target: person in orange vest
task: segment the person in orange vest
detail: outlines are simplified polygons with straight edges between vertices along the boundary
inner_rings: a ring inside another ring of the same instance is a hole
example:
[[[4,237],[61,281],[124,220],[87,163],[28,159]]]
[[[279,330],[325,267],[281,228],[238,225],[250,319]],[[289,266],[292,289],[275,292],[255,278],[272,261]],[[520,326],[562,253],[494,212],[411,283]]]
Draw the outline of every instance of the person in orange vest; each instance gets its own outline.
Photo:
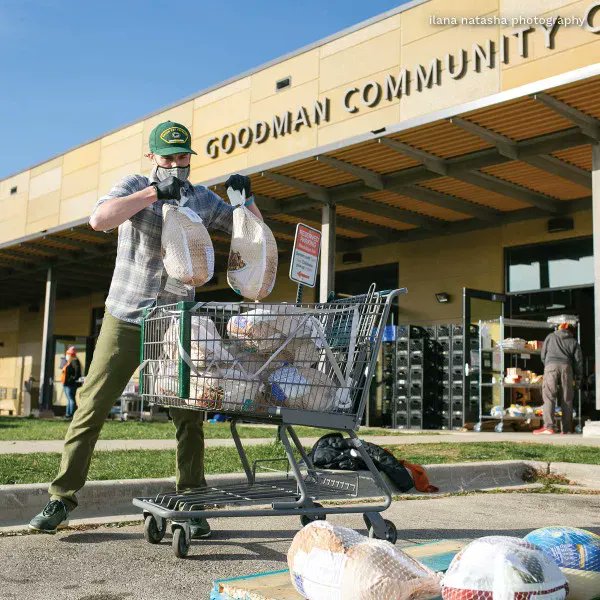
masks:
[[[74,346],[70,346],[66,351],[63,365],[61,369],[61,381],[67,400],[67,404],[65,418],[71,420],[76,409],[76,391],[81,385],[80,380],[82,373],[81,365]]]

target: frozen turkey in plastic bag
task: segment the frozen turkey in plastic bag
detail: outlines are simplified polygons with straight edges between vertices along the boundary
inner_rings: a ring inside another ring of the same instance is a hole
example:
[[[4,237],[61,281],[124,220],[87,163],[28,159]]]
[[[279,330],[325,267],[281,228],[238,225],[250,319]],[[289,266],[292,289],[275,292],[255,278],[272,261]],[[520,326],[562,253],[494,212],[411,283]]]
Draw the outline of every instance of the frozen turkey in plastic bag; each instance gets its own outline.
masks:
[[[447,600],[483,599],[481,600],[511,600],[519,598],[537,598],[547,600],[564,600],[568,594],[568,583],[557,564],[538,547],[519,538],[506,536],[486,536],[473,541],[454,557],[442,581],[442,599]]]
[[[440,582],[437,574],[387,541],[370,539],[350,529],[333,525],[326,521],[317,521],[307,525],[295,535],[287,555],[292,584],[301,595],[309,600],[423,600],[438,597],[440,592]]]
[[[288,365],[278,369],[269,376],[268,380],[271,385],[271,394],[276,403],[291,408],[320,411],[329,411],[333,409],[336,395],[338,388],[333,381],[325,373],[313,368],[305,368]]]
[[[237,206],[233,212],[233,219],[232,236],[227,273],[227,279],[230,286],[237,294],[252,300],[260,300],[267,296],[272,290],[275,282],[278,264],[277,244],[269,227],[244,206]]]
[[[288,338],[292,338],[279,357],[282,359],[308,366],[319,360],[320,354],[320,347],[324,344],[318,335],[318,321],[312,316],[303,315],[302,309],[292,305],[267,305],[263,306],[240,315],[235,315],[231,317],[227,325],[227,332],[230,337],[241,341],[247,347],[262,353],[276,352]]]
[[[247,374],[237,366],[225,371],[192,374],[190,378],[190,398],[187,403],[192,406],[209,407],[207,403],[214,403],[209,406],[216,410],[231,411],[235,412],[253,410],[257,398],[261,392],[263,386],[259,381],[249,379]]]
[[[200,217],[189,208],[163,204],[163,223],[161,240],[163,261],[165,269],[169,276],[185,284],[193,286],[203,285],[212,278],[214,271],[214,249],[209,234]]]
[[[226,346],[218,332],[214,322],[209,317],[193,315],[190,320],[190,359],[196,368],[203,369],[214,364],[219,365],[235,362],[235,358]],[[179,359],[179,345],[180,329],[178,318],[169,327],[165,333],[163,340],[163,350],[169,359]]]

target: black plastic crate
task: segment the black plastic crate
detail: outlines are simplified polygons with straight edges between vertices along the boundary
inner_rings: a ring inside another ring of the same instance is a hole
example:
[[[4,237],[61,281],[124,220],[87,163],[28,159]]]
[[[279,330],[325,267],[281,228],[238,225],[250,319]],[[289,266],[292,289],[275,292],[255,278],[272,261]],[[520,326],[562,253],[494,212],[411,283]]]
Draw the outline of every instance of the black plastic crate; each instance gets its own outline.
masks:
[[[396,365],[398,369],[399,370],[403,370],[408,368],[409,364],[409,356],[407,352],[406,354],[402,353],[404,354],[399,354],[396,358]]]
[[[458,411],[462,412],[464,407],[463,406],[463,400],[461,399],[456,399],[456,398],[452,400],[451,407],[451,409],[454,413],[454,411]]]
[[[407,352],[409,348],[409,343],[408,339],[398,339],[396,342],[396,350],[398,353],[403,352]]]
[[[442,352],[447,352],[451,351],[451,345],[450,338],[441,338],[443,339],[438,338],[437,343],[439,344],[441,353]]]
[[[443,324],[441,325],[437,325],[436,328],[436,339],[441,340],[439,339],[448,338],[451,336],[451,325],[449,324]]]
[[[426,326],[425,329],[427,333],[427,336],[431,339],[437,339],[437,327],[435,326]]]
[[[408,426],[409,422],[409,420],[408,413],[404,412],[400,412],[396,414],[396,427],[403,428]]]
[[[414,339],[425,338],[429,337],[429,332],[425,327],[413,325],[399,325],[397,329],[397,339]]]
[[[452,365],[455,366],[462,366],[464,363],[464,354],[461,350],[460,352],[456,352],[452,353]]]

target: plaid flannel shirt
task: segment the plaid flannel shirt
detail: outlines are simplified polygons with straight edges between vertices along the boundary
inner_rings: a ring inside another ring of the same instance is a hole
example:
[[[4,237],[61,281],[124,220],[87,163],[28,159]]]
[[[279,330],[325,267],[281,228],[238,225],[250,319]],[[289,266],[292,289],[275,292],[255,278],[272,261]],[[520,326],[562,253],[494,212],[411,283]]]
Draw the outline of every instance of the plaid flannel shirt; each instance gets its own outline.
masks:
[[[163,203],[178,204],[175,200],[158,200],[131,217],[119,226],[116,262],[108,296],[106,300],[106,309],[114,318],[137,324],[141,323],[144,309],[158,303],[163,304],[195,299],[191,289],[187,297],[166,292],[164,288],[168,277],[164,268],[161,254],[162,208]],[[233,215],[233,207],[225,202],[217,195],[203,186],[187,182],[182,189],[182,203],[199,215],[208,229],[217,229],[231,234]],[[128,196],[149,186],[152,181],[157,181],[152,173],[152,179],[141,175],[128,175],[116,184],[108,193],[97,201],[93,213],[108,199]]]

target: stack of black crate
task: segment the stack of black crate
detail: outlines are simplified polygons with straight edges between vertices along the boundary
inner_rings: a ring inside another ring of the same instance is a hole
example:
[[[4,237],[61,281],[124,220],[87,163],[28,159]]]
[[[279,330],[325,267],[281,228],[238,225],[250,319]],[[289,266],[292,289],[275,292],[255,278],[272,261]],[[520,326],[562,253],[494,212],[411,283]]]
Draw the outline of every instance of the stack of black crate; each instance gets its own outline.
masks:
[[[393,426],[394,400],[396,395],[395,368],[396,357],[394,340],[384,340],[382,344],[382,358],[381,363],[382,367],[381,376],[382,387],[381,426]]]
[[[396,389],[393,427],[398,428],[426,429],[439,428],[441,424],[441,367],[439,347],[426,328],[410,325],[398,326],[396,344]]]
[[[436,339],[441,349],[443,374],[442,379],[442,429],[461,429],[467,421],[472,419],[478,404],[479,387],[477,381],[473,379],[472,383],[467,382],[470,387],[470,401],[465,404],[464,375],[465,356],[464,339],[464,327],[459,324],[445,324],[436,326]],[[478,345],[477,326],[471,326],[470,335],[470,341],[471,350],[476,351]],[[472,365],[474,361],[467,361]]]

